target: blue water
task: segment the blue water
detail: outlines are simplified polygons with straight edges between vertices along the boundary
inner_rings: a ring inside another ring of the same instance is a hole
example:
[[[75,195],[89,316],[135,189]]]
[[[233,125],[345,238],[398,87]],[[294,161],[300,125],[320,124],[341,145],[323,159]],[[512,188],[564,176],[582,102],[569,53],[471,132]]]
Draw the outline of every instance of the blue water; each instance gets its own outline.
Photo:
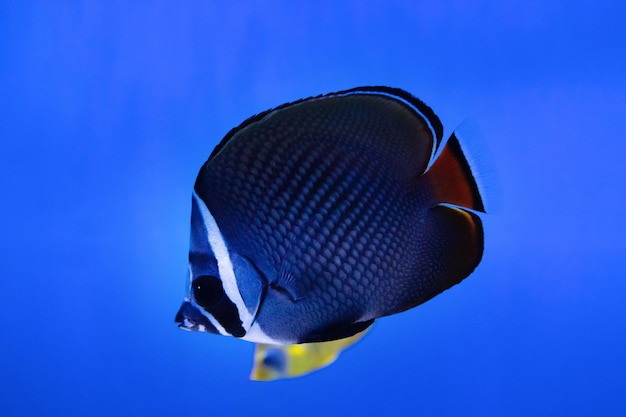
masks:
[[[234,2],[96,1],[39,2],[5,1],[0,2],[0,335],[0,416],[218,416],[222,415],[325,416],[341,415],[500,416],[626,416],[626,327],[625,280],[626,184],[624,121],[626,117],[626,7],[622,1],[416,2],[332,2]],[[485,218],[486,248],[483,263],[467,281],[414,310],[378,321],[371,333],[330,368],[302,379],[267,384],[248,381],[254,345],[230,338],[179,331],[172,320],[184,294],[191,190],[197,171],[221,137],[246,117],[287,101],[360,85],[389,85],[404,88],[428,103],[440,117],[448,133],[468,116],[479,122],[493,160],[501,189],[499,211]]]

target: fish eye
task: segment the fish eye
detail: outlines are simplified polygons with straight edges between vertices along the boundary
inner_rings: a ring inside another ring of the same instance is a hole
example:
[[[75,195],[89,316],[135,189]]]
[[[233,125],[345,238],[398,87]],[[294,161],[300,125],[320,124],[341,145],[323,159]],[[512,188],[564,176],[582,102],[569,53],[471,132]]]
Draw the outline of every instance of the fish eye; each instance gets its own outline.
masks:
[[[221,301],[225,295],[221,281],[217,277],[206,275],[196,278],[192,283],[193,294],[197,303],[204,308],[209,308],[215,305]]]
[[[266,355],[263,359],[263,364],[269,368],[277,372],[284,372],[286,368],[286,353],[280,349],[270,348],[266,353]]]

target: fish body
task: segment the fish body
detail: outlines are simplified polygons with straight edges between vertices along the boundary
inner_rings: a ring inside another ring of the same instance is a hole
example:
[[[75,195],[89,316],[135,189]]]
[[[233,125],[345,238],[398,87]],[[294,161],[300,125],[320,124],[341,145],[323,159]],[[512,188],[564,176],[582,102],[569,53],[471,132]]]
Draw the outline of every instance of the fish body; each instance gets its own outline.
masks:
[[[283,345],[257,344],[255,348],[253,367],[250,376],[250,380],[263,381],[299,377],[323,368],[333,363],[338,357],[341,352],[358,341],[368,332],[369,328],[361,332],[346,338],[324,342]]]
[[[175,319],[181,328],[234,336],[248,341],[276,345],[324,342],[353,336],[369,327],[375,319],[413,308],[463,280],[476,268],[483,254],[483,227],[477,212],[484,212],[481,196],[461,143],[454,134],[442,145],[443,126],[430,107],[403,90],[384,87],[361,87],[289,103],[253,116],[225,136],[202,167],[195,182],[192,201],[188,294]]]

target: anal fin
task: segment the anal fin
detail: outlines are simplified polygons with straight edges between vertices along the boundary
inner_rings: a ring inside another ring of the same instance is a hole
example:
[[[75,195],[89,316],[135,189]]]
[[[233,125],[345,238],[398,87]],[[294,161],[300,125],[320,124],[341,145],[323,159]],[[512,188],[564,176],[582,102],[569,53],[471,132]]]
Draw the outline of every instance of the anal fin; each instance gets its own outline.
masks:
[[[440,204],[431,209],[434,233],[431,237],[435,243],[429,250],[433,251],[427,255],[431,259],[437,259],[437,278],[430,281],[424,288],[424,302],[451,287],[459,283],[471,273],[479,264],[483,254],[484,234],[481,220],[478,215],[465,209],[445,204]]]

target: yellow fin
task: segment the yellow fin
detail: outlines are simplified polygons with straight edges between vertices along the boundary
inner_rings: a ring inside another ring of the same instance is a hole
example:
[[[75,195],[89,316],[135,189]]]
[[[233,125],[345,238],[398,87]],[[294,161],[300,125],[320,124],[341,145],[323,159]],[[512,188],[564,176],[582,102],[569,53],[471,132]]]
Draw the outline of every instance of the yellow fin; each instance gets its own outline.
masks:
[[[347,338],[325,342],[284,345],[256,344],[254,356],[254,362],[250,379],[260,381],[268,381],[302,376],[325,367],[334,362],[342,351],[358,341],[370,328]]]

